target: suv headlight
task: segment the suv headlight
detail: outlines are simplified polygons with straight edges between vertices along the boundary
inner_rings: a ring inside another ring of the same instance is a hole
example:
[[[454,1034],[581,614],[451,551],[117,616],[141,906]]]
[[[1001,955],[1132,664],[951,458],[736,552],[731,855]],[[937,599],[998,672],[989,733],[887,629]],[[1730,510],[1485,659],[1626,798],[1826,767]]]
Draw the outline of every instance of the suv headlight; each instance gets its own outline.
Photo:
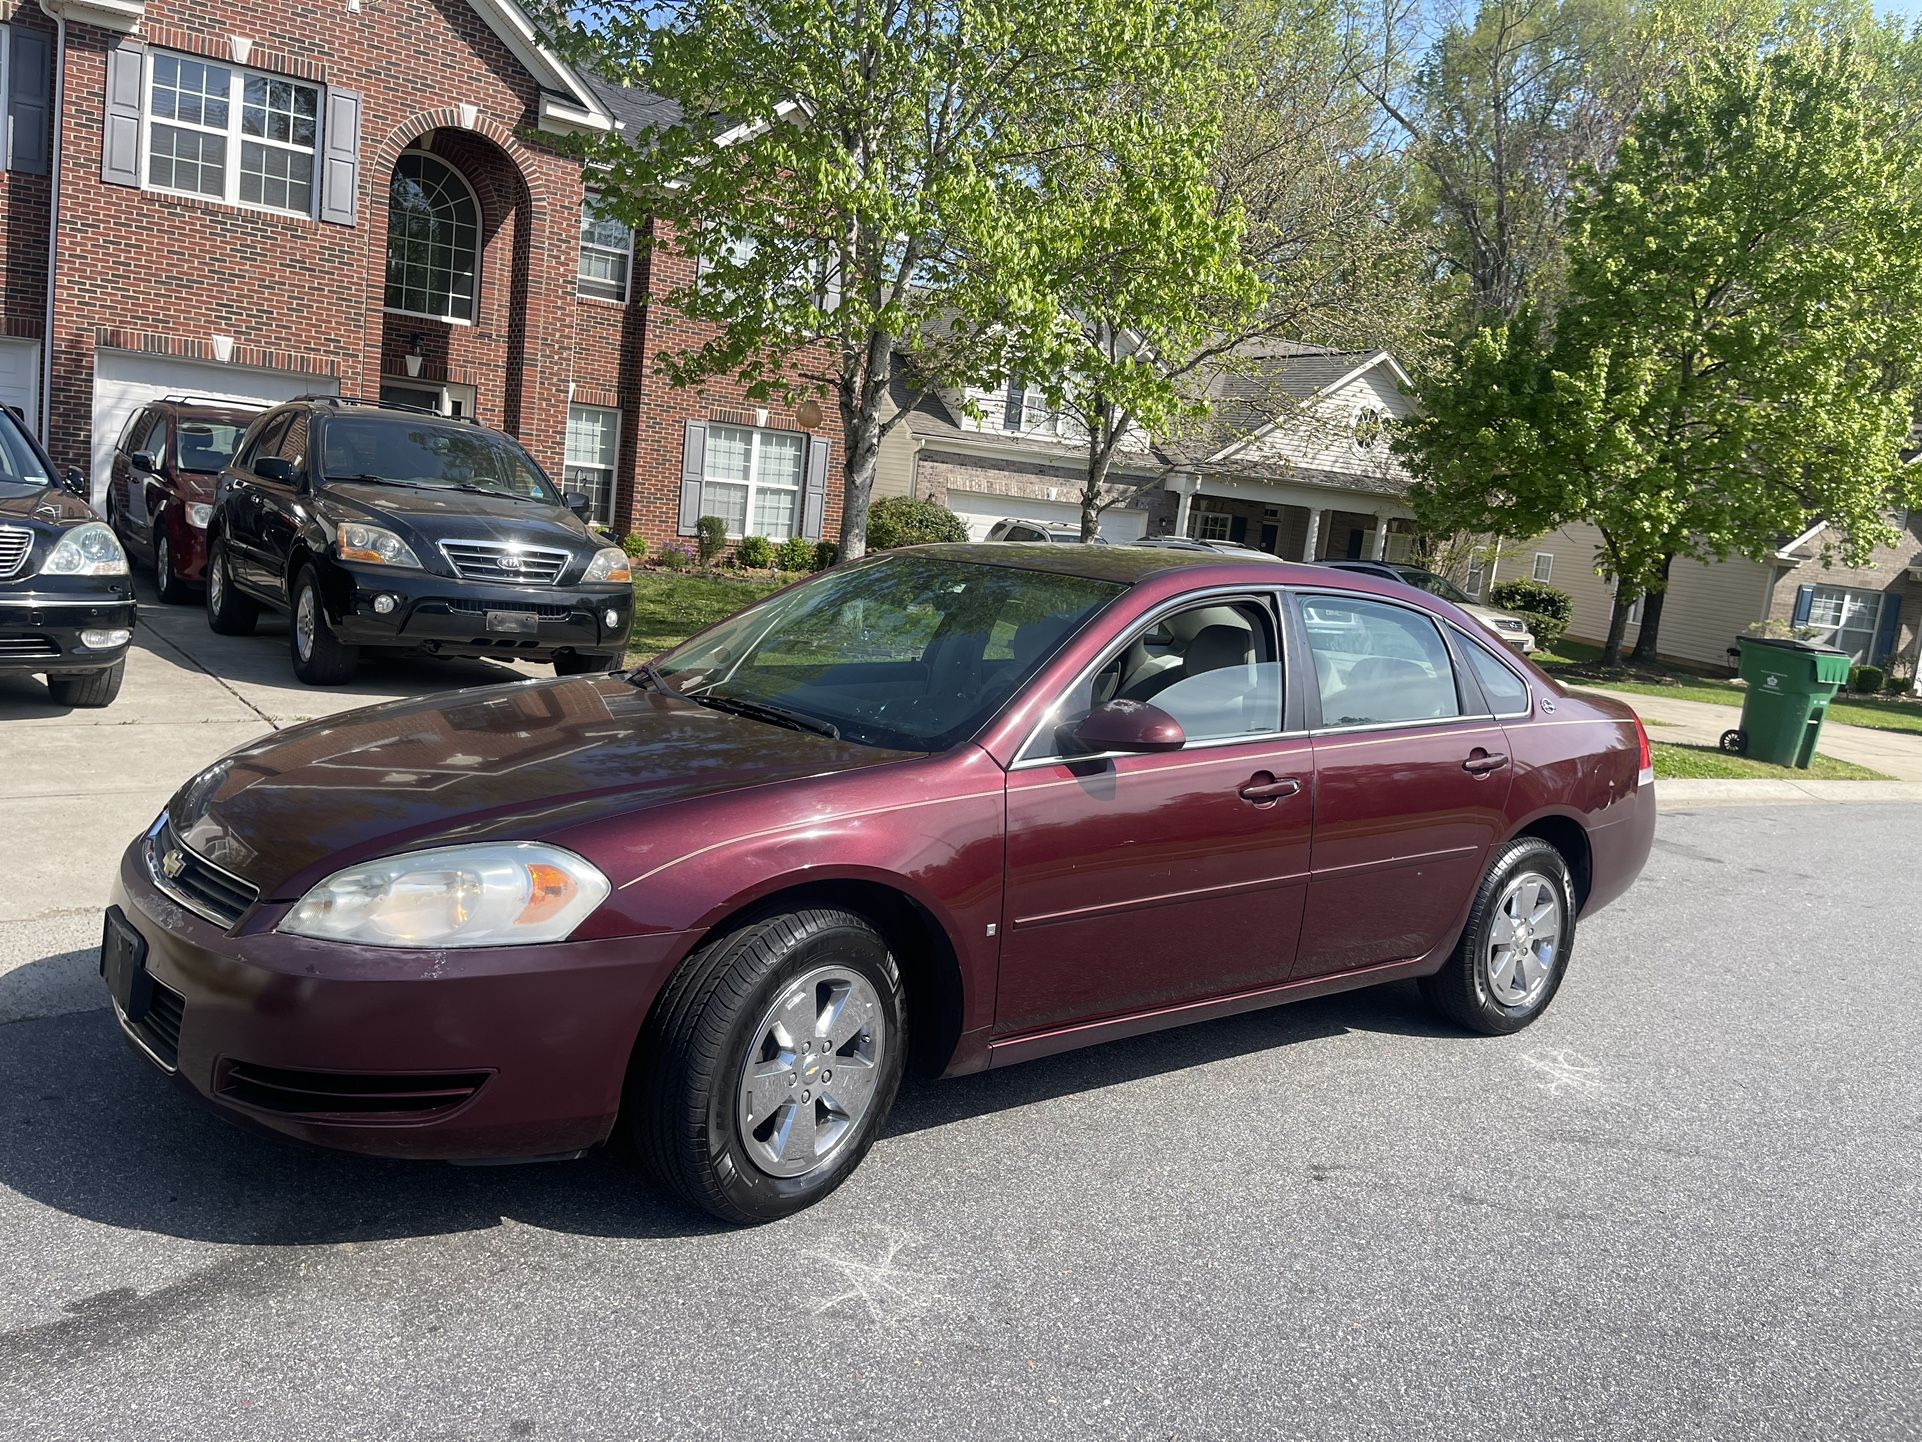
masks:
[[[377,947],[450,948],[515,945],[563,940],[610,894],[609,882],[594,866],[570,852],[539,843],[500,843],[444,847],[409,853],[347,868],[318,883],[276,927],[282,933]]]
[[[336,551],[342,559],[389,566],[420,568],[421,563],[408,544],[391,530],[377,526],[350,522],[339,525],[336,538]]]
[[[87,522],[68,531],[53,548],[42,568],[43,575],[111,576],[128,574],[128,563],[125,553],[110,527],[101,522]]]
[[[209,524],[213,508],[210,503],[188,503],[186,509],[188,522],[194,529],[205,530]]]
[[[611,582],[628,582],[632,580],[631,562],[626,552],[619,547],[610,547],[599,550],[592,559],[582,579],[582,583]]]

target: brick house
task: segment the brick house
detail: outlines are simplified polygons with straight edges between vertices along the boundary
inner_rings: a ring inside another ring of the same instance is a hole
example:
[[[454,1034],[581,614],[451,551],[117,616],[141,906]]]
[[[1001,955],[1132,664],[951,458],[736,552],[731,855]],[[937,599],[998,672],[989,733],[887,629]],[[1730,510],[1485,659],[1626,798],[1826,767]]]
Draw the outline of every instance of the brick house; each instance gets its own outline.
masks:
[[[565,150],[568,138],[618,132],[662,117],[664,101],[584,75],[551,52],[510,0],[22,0],[0,30],[0,93],[10,136],[0,188],[6,288],[0,294],[0,400],[27,416],[60,464],[82,467],[102,497],[112,446],[143,403],[170,392],[265,404],[310,392],[379,397],[475,416],[518,437],[551,473],[594,498],[598,520],[617,533],[636,529],[657,545],[711,512],[766,535],[836,533],[839,495],[830,443],[722,380],[685,392],[664,385],[653,364],[661,337],[700,338],[658,298],[687,279],[691,260],[648,248],[594,209],[590,174]]]

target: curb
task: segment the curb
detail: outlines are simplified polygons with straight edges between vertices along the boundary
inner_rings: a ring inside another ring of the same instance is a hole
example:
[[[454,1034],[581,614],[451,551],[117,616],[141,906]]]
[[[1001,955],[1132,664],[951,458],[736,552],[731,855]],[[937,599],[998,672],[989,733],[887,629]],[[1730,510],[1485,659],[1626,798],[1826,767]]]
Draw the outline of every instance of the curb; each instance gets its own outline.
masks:
[[[1797,781],[1772,779],[1660,779],[1654,784],[1659,808],[1669,809],[1754,805],[1922,803],[1922,782],[1822,780]]]

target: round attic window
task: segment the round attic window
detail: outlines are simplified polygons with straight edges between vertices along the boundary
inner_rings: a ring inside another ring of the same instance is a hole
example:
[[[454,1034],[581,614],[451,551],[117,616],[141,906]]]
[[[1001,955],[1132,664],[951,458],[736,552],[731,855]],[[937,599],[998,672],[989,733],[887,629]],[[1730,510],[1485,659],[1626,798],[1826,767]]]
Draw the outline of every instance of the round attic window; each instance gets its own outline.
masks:
[[[1371,450],[1377,445],[1385,432],[1386,420],[1382,411],[1375,407],[1364,407],[1357,414],[1352,438],[1357,449],[1363,451]]]

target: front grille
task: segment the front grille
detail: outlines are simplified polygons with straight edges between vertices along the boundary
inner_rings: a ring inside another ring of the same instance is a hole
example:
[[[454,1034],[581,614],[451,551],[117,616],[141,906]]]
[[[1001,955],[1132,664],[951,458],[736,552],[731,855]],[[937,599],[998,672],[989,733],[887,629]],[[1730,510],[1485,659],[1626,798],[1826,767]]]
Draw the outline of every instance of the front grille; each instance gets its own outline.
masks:
[[[443,603],[449,611],[456,614],[483,616],[490,612],[505,612],[535,616],[542,619],[562,620],[567,618],[573,611],[572,606],[515,601],[482,601],[463,598],[450,598]]]
[[[381,1074],[305,1071],[231,1061],[218,1088],[221,1096],[250,1107],[289,1115],[375,1119],[385,1116],[413,1119],[453,1109],[471,1098],[491,1074],[485,1071],[429,1074]]]
[[[203,917],[229,929],[254,905],[258,895],[257,887],[221,869],[180,842],[169,819],[163,821],[149,843],[148,858],[152,878],[160,889]]]
[[[34,534],[31,530],[14,527],[0,527],[0,579],[9,579],[21,570],[32,547]]]
[[[184,1000],[180,993],[149,976],[150,997],[146,1013],[139,1022],[129,1023],[129,1028],[140,1041],[162,1064],[171,1069],[177,1067],[179,1043],[184,1011]]]
[[[56,656],[60,653],[52,638],[43,636],[0,637],[0,659]]]
[[[458,575],[469,580],[514,583],[554,584],[566,568],[571,555],[567,550],[529,547],[517,544],[474,540],[452,540],[440,542],[441,550]]]

